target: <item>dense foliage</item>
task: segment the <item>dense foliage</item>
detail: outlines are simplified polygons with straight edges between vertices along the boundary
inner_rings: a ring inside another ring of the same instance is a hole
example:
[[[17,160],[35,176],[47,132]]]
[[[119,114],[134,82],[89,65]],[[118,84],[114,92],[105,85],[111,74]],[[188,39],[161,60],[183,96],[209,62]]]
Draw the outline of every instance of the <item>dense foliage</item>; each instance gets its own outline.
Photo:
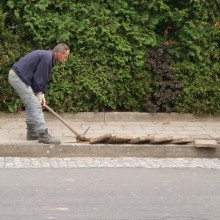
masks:
[[[154,47],[155,48],[149,48],[147,52],[146,57],[147,68],[151,71],[152,75],[151,86],[152,90],[152,94],[148,98],[145,103],[146,103],[146,109],[152,112],[172,112],[175,106],[175,100],[180,94],[183,88],[182,82],[174,75],[171,66],[172,61],[174,58],[172,52],[165,47],[159,47],[158,49]]]
[[[169,112],[173,111],[182,112],[191,112],[196,114],[209,113],[219,113],[220,90],[218,84],[220,77],[220,0],[207,1],[201,0],[188,0],[184,1],[164,0],[160,1],[156,0],[95,0],[91,1],[25,0],[1,0],[0,5],[0,69],[1,85],[0,110],[9,111],[18,111],[22,106],[21,102],[7,82],[7,75],[10,68],[20,57],[34,49],[52,49],[58,42],[64,42],[70,46],[71,54],[67,62],[58,65],[54,68],[46,98],[50,105],[59,111],[124,111]]]

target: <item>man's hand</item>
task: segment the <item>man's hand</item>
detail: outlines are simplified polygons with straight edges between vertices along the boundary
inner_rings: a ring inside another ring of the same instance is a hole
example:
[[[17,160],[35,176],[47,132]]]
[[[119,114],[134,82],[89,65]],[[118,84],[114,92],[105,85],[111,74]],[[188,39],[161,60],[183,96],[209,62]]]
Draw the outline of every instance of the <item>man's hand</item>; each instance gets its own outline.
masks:
[[[46,105],[46,100],[44,94],[41,92],[40,92],[36,94],[36,96],[42,106],[45,107]]]

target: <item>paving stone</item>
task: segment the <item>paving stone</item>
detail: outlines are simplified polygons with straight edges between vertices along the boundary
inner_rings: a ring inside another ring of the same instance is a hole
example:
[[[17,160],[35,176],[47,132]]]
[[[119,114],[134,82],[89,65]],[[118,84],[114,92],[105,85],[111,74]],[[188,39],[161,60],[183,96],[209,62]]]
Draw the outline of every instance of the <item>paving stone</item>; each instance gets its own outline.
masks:
[[[5,168],[9,169],[22,168],[44,169],[57,168],[55,169],[64,168],[74,169],[81,168],[112,168],[110,167],[119,168],[125,168],[129,167],[138,168],[197,168],[195,167],[203,168],[216,169],[220,169],[220,159],[198,158],[165,158],[161,159],[153,158],[104,158],[98,157],[100,158],[80,158],[74,157],[66,159],[64,158],[35,158],[33,163],[26,161],[33,161],[33,158],[13,158],[11,162],[8,162],[8,158],[0,157],[0,161],[5,161],[0,163],[0,168]],[[60,162],[54,163],[54,159]]]
[[[126,135],[114,135],[109,139],[108,139],[107,143],[112,144],[121,144],[129,142],[132,138],[132,136]]]
[[[174,144],[184,144],[193,143],[194,141],[194,139],[192,138],[175,138],[177,139],[173,139],[172,142]]]
[[[157,137],[155,136],[156,137],[151,137],[150,139],[150,143],[153,144],[158,144],[171,143],[173,139],[172,136]]]
[[[112,136],[112,134],[110,133],[103,135],[92,138],[90,138],[90,142],[91,144],[104,143],[108,141]]]
[[[215,148],[219,147],[219,146],[216,140],[212,140],[200,139],[195,139],[195,147],[202,148]]]
[[[132,144],[140,144],[149,143],[150,139],[150,137],[148,136],[142,136],[140,137],[133,138],[127,143]]]

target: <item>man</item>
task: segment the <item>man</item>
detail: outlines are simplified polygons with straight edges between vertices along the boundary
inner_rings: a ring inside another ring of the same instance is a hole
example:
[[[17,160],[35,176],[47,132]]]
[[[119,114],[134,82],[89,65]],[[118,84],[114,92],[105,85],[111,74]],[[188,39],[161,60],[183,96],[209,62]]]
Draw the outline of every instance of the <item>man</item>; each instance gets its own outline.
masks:
[[[55,62],[61,62],[66,60],[69,55],[70,51],[69,47],[63,43],[59,43],[53,50],[37,50],[33,51],[25,56],[12,66],[12,68],[9,73],[8,79],[10,84],[16,91],[20,97],[24,104],[26,112],[27,133],[26,140],[37,140],[41,143],[50,144],[61,144],[60,140],[53,137],[49,134],[45,121],[42,107],[43,108],[45,107],[46,103],[45,95],[51,71],[55,64]]]

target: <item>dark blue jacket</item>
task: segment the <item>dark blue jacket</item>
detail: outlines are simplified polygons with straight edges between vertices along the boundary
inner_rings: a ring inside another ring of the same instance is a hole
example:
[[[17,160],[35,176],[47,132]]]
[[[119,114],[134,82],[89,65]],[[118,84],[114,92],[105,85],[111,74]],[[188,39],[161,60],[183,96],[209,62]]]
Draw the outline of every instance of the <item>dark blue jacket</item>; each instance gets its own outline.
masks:
[[[36,93],[40,92],[44,93],[46,92],[49,79],[53,67],[55,63],[54,57],[53,55],[53,51],[45,50],[35,50],[22,58],[16,63],[12,66],[12,68],[24,83],[32,87],[33,91]]]

